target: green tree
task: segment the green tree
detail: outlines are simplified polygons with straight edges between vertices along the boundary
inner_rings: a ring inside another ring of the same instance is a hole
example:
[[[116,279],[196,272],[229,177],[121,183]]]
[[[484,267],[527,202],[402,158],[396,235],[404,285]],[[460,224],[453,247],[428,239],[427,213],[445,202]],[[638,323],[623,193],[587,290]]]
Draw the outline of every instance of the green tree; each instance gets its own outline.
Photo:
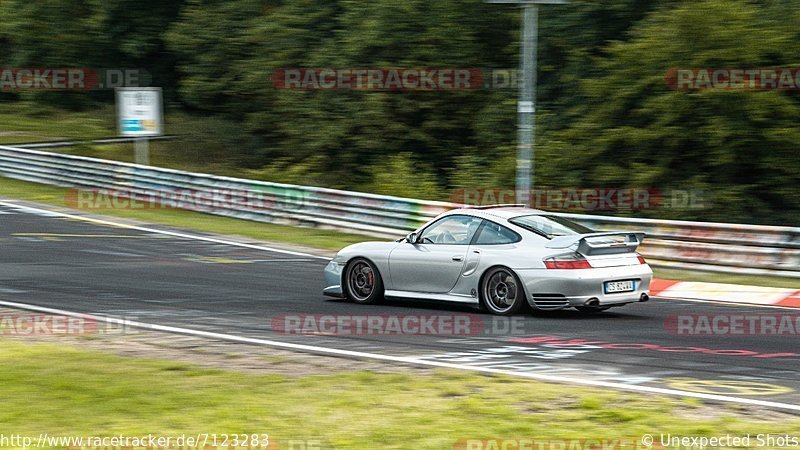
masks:
[[[48,67],[52,68],[79,67],[98,70],[109,69],[143,69],[148,72],[154,84],[165,88],[169,94],[176,83],[173,57],[165,49],[162,35],[166,27],[177,17],[183,1],[165,2],[157,0],[88,0],[3,0],[0,4],[0,67]],[[31,91],[18,93],[21,97],[52,105],[88,106],[95,100],[110,101],[113,97],[109,90],[87,93],[82,91],[58,92]]]
[[[375,176],[372,182],[366,186],[366,191],[380,194],[432,200],[441,200],[444,193],[436,181],[435,177],[430,169],[414,161],[412,153],[404,152],[392,156],[374,167]]]
[[[570,126],[545,136],[539,166],[548,181],[555,184],[654,187],[664,191],[671,189],[704,189],[712,203],[702,210],[658,211],[657,215],[710,220],[742,220],[788,224],[797,223],[800,197],[789,192],[799,183],[800,163],[797,146],[800,136],[796,121],[800,111],[796,95],[775,91],[706,90],[702,91],[672,90],[665,84],[664,75],[672,68],[793,66],[797,61],[798,16],[795,11],[786,11],[793,19],[777,20],[757,4],[738,0],[689,1],[654,12],[633,29],[630,40],[608,46],[608,56],[597,61],[597,67],[606,75],[581,81],[579,91],[584,103],[567,111]]]

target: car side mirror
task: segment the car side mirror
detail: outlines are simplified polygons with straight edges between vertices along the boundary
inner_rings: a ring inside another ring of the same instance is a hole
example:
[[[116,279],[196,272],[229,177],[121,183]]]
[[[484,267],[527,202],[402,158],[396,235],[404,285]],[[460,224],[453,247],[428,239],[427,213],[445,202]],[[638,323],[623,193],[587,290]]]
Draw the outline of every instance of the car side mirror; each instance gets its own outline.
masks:
[[[408,234],[406,238],[406,240],[408,243],[415,244],[417,243],[418,234],[415,232],[411,232],[413,233]]]

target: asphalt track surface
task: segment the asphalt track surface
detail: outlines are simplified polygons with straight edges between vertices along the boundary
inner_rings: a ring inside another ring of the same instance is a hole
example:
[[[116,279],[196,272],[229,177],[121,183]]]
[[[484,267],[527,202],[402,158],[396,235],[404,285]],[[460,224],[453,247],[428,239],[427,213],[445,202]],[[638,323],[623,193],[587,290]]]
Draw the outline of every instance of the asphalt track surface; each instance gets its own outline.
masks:
[[[519,315],[512,319],[497,319],[466,306],[406,300],[387,301],[379,305],[362,306],[322,296],[324,259],[311,255],[286,253],[87,222],[6,204],[0,204],[0,301],[19,303],[246,337],[505,370],[679,390],[800,405],[800,348],[797,335],[733,335],[709,336],[680,334],[669,324],[685,314],[734,315],[772,314],[798,316],[796,310],[660,299],[614,309],[598,315],[583,314],[573,310]],[[279,329],[291,320],[307,320],[308,315],[330,315],[351,320],[369,317],[433,317],[439,320],[471,320],[470,332],[449,333],[445,327],[436,329],[438,334],[382,334],[339,330],[334,334],[288,334]],[[151,227],[198,236],[208,236],[196,232],[155,226]]]

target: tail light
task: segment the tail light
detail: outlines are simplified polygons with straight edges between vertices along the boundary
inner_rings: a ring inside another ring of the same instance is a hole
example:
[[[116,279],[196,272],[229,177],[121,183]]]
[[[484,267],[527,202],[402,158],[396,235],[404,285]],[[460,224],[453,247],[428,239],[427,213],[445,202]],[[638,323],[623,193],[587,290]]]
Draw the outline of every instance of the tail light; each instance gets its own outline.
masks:
[[[647,264],[646,261],[641,255],[637,254],[637,258],[640,264]]]
[[[547,269],[588,269],[592,267],[588,260],[579,254],[567,254],[544,259],[543,261]]]

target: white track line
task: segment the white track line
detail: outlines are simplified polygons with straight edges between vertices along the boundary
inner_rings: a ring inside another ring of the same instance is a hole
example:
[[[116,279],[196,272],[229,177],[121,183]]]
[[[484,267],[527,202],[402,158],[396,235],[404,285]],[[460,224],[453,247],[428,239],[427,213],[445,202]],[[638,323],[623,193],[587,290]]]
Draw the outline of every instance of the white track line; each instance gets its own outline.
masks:
[[[31,212],[39,214],[43,213],[48,215],[61,217],[98,224],[159,234],[182,238],[216,243],[240,247],[273,252],[316,259],[326,260],[330,260],[330,258],[312,254],[300,252],[285,250],[269,247],[232,241],[210,237],[183,233],[115,222],[99,219],[81,216],[55,211],[25,206],[9,202],[0,201],[0,205]]]
[[[160,325],[74,312],[59,309],[6,301],[0,301],[1,306],[86,319],[162,332],[173,333],[243,343],[261,345],[323,355],[371,360],[377,360],[421,366],[436,367],[478,372],[485,374],[500,374],[542,381],[608,388],[644,393],[693,398],[786,410],[800,411],[800,405],[714,394],[699,393],[681,390],[584,379],[522,372],[424,360],[414,357],[394,356],[300,344],[253,338],[170,326]]]

